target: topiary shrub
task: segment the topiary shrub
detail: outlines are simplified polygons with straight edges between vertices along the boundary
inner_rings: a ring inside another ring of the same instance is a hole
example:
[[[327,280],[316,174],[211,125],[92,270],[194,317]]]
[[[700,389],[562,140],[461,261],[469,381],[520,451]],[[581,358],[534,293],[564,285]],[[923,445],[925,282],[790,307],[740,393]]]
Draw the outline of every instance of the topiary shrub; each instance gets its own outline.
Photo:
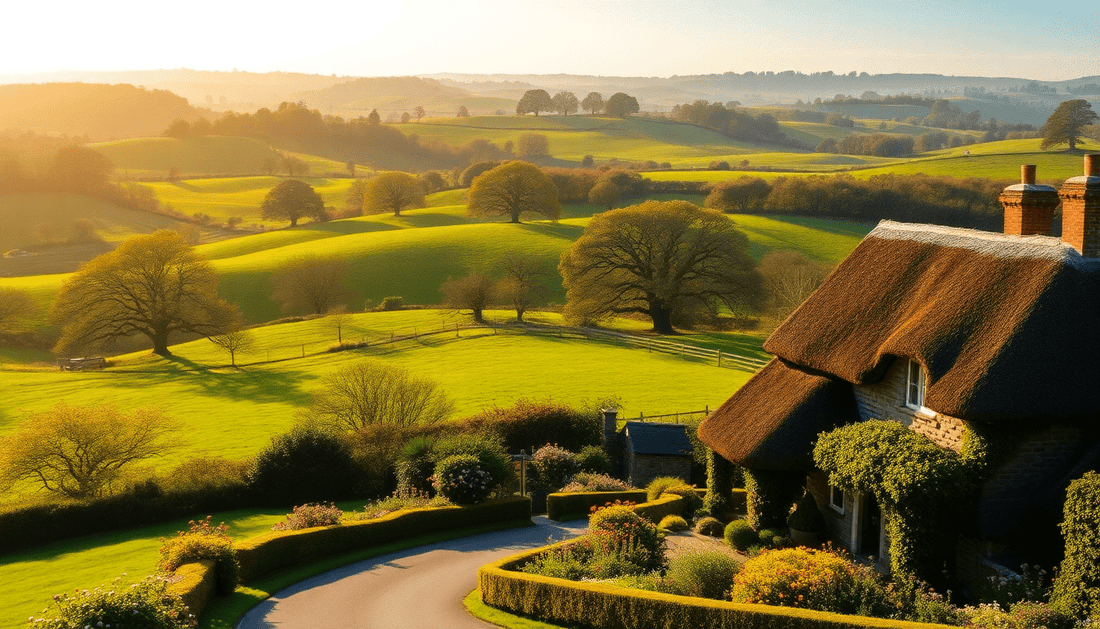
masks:
[[[805,474],[800,472],[761,470],[752,470],[745,468],[744,473],[746,493],[747,521],[755,531],[765,528],[782,528],[798,490],[805,481]]]
[[[807,491],[787,519],[787,526],[792,529],[805,532],[820,533],[825,532],[826,522],[817,505],[816,501],[811,493]]]
[[[285,521],[273,525],[272,530],[279,531],[300,530],[313,527],[341,525],[344,512],[330,502],[328,505],[318,504],[308,504],[294,507],[293,512],[287,516]]]
[[[554,489],[562,488],[579,470],[579,465],[574,455],[569,451],[555,445],[548,444],[538,449],[533,458],[532,465],[539,484]]]
[[[64,593],[53,596],[57,610],[52,613],[47,609],[42,616],[31,617],[27,626],[32,629],[67,629],[87,627],[123,627],[129,629],[183,629],[195,626],[194,617],[189,614],[180,598],[168,592],[169,583],[163,576],[151,576],[129,587],[114,585],[109,588],[102,586],[89,590],[76,590],[72,593]]]
[[[302,504],[316,500],[335,501],[352,497],[357,484],[363,475],[354,460],[347,444],[337,436],[309,428],[299,427],[288,433],[274,437],[270,445],[259,453],[247,477],[249,486],[270,501],[285,504]]]
[[[885,616],[891,608],[886,589],[881,579],[872,569],[858,565],[835,553],[804,548],[793,548],[780,550],[766,550],[743,564],[738,574],[734,577],[731,598],[734,602],[786,606],[845,614]]]
[[[611,463],[610,459],[602,447],[594,445],[588,445],[583,447],[576,456],[576,460],[581,471],[596,474],[607,474],[611,469]]]
[[[735,576],[740,568],[740,563],[728,553],[718,550],[693,550],[682,554],[671,560],[666,576],[678,593],[683,595],[722,600],[727,598]]]
[[[700,519],[696,522],[694,530],[700,534],[712,537],[723,537],[725,526],[721,521],[716,518],[707,516]]]
[[[456,504],[465,505],[481,503],[491,494],[493,482],[490,473],[484,469],[476,455],[461,454],[448,457],[440,461],[436,466],[433,484],[438,493]]]
[[[1079,620],[1100,616],[1100,536],[1096,535],[1100,527],[1100,475],[1090,470],[1069,485],[1064,506],[1064,519],[1060,526],[1065,543],[1065,555],[1059,573],[1055,579],[1051,600],[1055,608]]]
[[[731,522],[725,527],[724,534],[724,539],[729,546],[739,551],[743,552],[747,550],[752,546],[758,543],[758,537],[756,533],[748,522],[744,520],[736,520]]]
[[[670,531],[683,531],[689,528],[687,521],[683,517],[675,515],[668,515],[661,519],[661,521],[657,524],[659,529]]]
[[[228,527],[223,523],[214,527],[210,526],[211,516],[207,516],[206,520],[189,522],[189,531],[179,531],[177,536],[166,540],[162,538],[160,569],[170,573],[182,565],[203,560],[209,560],[215,562],[216,580],[216,591],[220,594],[230,594],[237,588],[239,567],[235,548],[232,541],[227,534]]]
[[[673,487],[682,486],[686,484],[684,480],[676,477],[659,477],[652,480],[646,487],[648,501],[652,501],[656,500],[668,489]]]

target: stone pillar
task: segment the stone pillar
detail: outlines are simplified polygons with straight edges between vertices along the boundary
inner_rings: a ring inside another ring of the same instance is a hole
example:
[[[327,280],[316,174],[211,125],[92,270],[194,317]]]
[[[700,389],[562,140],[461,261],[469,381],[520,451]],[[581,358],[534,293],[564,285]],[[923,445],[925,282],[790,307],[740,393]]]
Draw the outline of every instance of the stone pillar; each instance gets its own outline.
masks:
[[[1084,155],[1084,175],[1067,179],[1058,193],[1062,203],[1062,240],[1076,249],[1084,258],[1100,257],[1100,154]]]
[[[1021,183],[1006,187],[998,199],[1004,207],[1004,233],[1023,236],[1032,235],[1051,235],[1053,211],[1059,202],[1058,193],[1053,187],[1035,184],[1036,178],[1036,166],[1032,164],[1021,165]]]
[[[603,439],[606,448],[611,449],[617,442],[617,409],[613,408],[602,409],[603,417]]]

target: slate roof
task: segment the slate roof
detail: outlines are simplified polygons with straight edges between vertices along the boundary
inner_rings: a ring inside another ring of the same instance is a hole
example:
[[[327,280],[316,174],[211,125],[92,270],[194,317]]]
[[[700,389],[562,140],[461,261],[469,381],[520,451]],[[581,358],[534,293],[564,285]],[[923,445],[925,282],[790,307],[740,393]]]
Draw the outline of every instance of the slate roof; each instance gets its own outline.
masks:
[[[665,424],[628,421],[625,425],[624,432],[630,440],[633,451],[637,454],[656,455],[691,456],[693,447],[687,433],[686,425],[680,424]]]

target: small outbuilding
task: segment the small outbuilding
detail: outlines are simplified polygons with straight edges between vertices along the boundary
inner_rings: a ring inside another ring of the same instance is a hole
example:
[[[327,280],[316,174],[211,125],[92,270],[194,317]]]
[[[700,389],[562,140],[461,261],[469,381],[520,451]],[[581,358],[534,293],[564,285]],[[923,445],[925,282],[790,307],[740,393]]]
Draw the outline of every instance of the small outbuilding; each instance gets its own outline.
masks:
[[[622,468],[628,482],[638,487],[644,487],[657,477],[670,476],[685,479],[691,479],[692,454],[693,448],[684,424],[649,423],[631,421],[626,423],[620,434],[622,449]]]

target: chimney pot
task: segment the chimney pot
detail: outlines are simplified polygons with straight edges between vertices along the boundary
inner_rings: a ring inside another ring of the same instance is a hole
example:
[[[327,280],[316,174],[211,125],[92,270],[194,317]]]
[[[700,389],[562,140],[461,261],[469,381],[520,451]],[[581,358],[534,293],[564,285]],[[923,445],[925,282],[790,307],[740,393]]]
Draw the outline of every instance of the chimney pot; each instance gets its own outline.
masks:
[[[1025,164],[1021,166],[1021,183],[1031,185],[1035,184],[1036,180],[1036,164]]]
[[[1100,176],[1100,154],[1088,154],[1084,156],[1084,175],[1090,177],[1095,177]]]
[[[1090,258],[1100,257],[1100,155],[1090,154],[1084,156],[1084,175],[1066,180],[1059,191],[1062,204],[1063,225],[1062,240],[1080,252],[1083,257]]]

